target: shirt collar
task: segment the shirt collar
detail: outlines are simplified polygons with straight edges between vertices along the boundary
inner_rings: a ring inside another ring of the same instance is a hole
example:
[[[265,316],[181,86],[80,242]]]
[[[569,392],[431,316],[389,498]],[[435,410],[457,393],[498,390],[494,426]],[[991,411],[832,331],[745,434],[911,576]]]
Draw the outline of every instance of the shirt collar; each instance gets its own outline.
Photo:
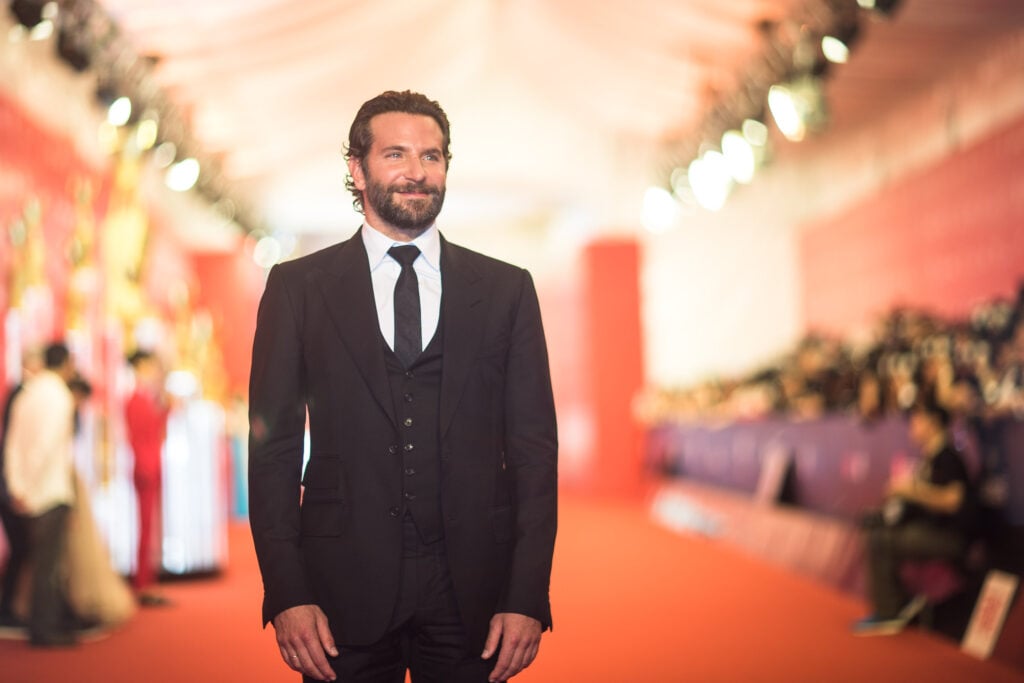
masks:
[[[380,232],[368,223],[364,222],[361,232],[362,237],[372,272],[388,255],[388,250],[394,245],[412,244],[418,247],[427,264],[434,270],[440,272],[440,235],[435,222],[412,242],[405,243],[396,241]]]

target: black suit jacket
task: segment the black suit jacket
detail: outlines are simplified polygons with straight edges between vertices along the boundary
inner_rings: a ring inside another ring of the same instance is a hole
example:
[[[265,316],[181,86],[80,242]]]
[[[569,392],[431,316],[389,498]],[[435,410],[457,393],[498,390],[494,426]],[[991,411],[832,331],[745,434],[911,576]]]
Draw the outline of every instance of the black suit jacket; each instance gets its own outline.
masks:
[[[392,513],[401,507],[402,457],[393,453],[400,437],[387,375],[366,251],[359,233],[345,242],[272,268],[260,305],[251,368],[249,466],[250,522],[265,589],[263,615],[265,623],[285,608],[313,602],[325,610],[339,644],[360,645],[376,641],[386,632],[398,594],[402,521]],[[557,437],[547,355],[536,292],[528,272],[441,240],[443,359],[440,405],[441,502],[447,552],[457,600],[473,648],[482,647],[491,615],[505,611],[525,614],[551,625],[548,589],[556,527],[557,495]],[[311,458],[303,474],[302,459],[307,412]],[[300,506],[300,478],[305,490]]]

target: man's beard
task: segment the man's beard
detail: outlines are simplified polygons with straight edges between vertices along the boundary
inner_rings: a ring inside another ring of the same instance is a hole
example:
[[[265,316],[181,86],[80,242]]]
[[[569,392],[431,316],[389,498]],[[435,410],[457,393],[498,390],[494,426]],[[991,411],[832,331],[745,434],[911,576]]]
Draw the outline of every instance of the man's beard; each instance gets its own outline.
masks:
[[[433,223],[442,208],[445,195],[445,188],[423,184],[392,185],[386,186],[368,179],[365,196],[365,200],[384,221],[404,232],[419,234]],[[394,193],[415,192],[429,195],[424,199],[419,199],[401,203],[395,199]]]

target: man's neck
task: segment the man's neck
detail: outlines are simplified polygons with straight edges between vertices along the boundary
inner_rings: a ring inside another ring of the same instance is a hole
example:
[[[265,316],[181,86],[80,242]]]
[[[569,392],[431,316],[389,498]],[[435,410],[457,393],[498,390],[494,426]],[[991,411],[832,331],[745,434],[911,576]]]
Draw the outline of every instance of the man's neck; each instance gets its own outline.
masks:
[[[399,228],[388,223],[375,216],[367,216],[366,221],[367,225],[392,240],[405,243],[411,242],[420,236],[430,228],[432,224],[422,227],[411,229],[407,229]]]

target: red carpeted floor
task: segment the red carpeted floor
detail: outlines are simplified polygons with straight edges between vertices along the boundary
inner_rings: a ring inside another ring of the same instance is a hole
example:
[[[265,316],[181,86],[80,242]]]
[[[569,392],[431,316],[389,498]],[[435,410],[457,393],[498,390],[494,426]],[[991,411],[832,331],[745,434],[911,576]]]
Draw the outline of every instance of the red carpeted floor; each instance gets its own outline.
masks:
[[[913,630],[894,637],[862,639],[849,636],[848,625],[864,611],[861,603],[812,581],[759,562],[708,539],[675,535],[652,524],[641,506],[564,497],[562,507],[552,594],[556,625],[553,633],[546,634],[537,663],[515,681],[525,683],[633,683],[787,681],[874,682],[958,681],[1024,683],[1024,671],[970,657],[944,638]],[[279,661],[272,633],[260,629],[258,608],[261,590],[247,528],[239,524],[231,529],[231,564],[219,578],[174,582],[164,587],[174,607],[141,611],[132,621],[103,640],[60,651],[38,651],[18,641],[0,641],[0,682],[9,683],[76,681],[80,683],[182,683],[194,681],[260,682],[300,680]]]

